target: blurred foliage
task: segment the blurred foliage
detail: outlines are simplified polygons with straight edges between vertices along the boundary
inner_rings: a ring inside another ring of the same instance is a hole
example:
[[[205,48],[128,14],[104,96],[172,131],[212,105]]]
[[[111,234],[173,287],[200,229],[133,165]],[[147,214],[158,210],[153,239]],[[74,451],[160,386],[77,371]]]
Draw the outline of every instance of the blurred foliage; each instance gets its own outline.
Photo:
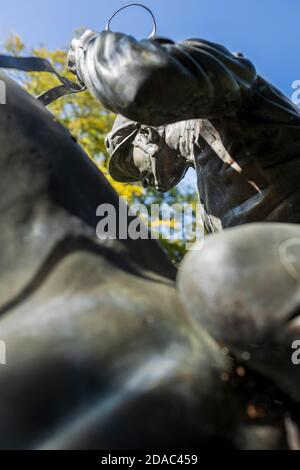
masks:
[[[105,146],[105,137],[112,127],[115,118],[114,114],[107,110],[86,91],[81,93],[66,96],[58,100],[49,106],[49,110],[54,114],[57,120],[67,127],[110,182],[120,196],[127,198],[128,203],[141,203],[148,207],[152,204],[160,204],[165,203],[171,205],[184,203],[197,204],[197,195],[193,192],[187,192],[183,193],[175,188],[167,194],[160,194],[153,189],[145,189],[139,184],[126,184],[115,182],[108,173],[108,162],[109,158]],[[36,56],[48,59],[60,74],[74,81],[74,76],[67,70],[67,51],[63,49],[57,49],[51,52],[45,47],[28,49],[17,34],[13,34],[8,39],[5,45],[5,49],[9,54],[27,56]],[[14,75],[22,84],[31,95],[38,96],[58,84],[57,78],[49,73],[18,73]],[[185,253],[185,242],[181,240],[166,240],[163,236],[164,229],[160,226],[160,239],[162,244],[175,264],[178,265]],[[176,231],[176,226],[172,228]]]

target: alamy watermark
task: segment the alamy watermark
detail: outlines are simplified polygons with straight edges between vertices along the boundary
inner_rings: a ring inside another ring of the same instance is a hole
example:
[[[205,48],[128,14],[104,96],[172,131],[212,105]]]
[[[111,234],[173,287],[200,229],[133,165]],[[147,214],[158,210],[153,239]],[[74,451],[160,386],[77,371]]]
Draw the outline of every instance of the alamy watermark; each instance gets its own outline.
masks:
[[[128,205],[126,199],[119,198],[119,206],[118,210],[113,204],[101,204],[98,208],[96,214],[99,219],[96,229],[97,237],[102,240],[105,239],[129,239],[133,240],[144,239],[163,239],[171,241],[179,241],[184,244],[186,250],[197,250],[201,249],[202,244],[197,242],[203,241],[204,237],[203,212],[203,208],[201,204],[180,204],[168,205],[167,203],[146,205],[139,203]]]
[[[0,80],[0,105],[5,105],[6,103],[6,83],[2,80]]]
[[[291,99],[293,103],[297,106],[299,106],[300,104],[300,80],[294,80],[291,85],[291,87],[294,91],[292,93]]]
[[[0,366],[6,365],[6,344],[5,342],[0,340]]]
[[[292,344],[292,349],[295,350],[292,354],[291,360],[294,365],[300,365],[300,340],[295,340]]]

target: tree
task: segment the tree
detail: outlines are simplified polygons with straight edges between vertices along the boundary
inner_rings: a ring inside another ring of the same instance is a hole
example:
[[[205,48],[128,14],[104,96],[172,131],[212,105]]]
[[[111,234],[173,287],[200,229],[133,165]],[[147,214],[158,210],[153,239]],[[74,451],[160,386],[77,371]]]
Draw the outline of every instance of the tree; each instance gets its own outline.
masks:
[[[188,199],[189,203],[195,204],[198,196],[193,192],[183,194],[183,193],[175,189],[163,195],[156,192],[152,189],[145,190],[141,184],[125,184],[114,182],[107,171],[109,158],[104,143],[106,135],[111,129],[115,118],[114,114],[107,110],[86,91],[81,93],[64,97],[50,105],[49,109],[55,116],[57,120],[67,127],[90,157],[104,174],[120,196],[125,197],[129,203],[142,203],[149,207],[152,204],[159,204],[166,203],[170,205],[183,202]],[[14,34],[10,36],[5,45],[6,52],[16,55],[32,55],[48,59],[60,74],[74,81],[74,77],[67,69],[67,50],[61,49],[50,51],[45,47],[28,49],[19,36]],[[57,85],[57,78],[50,73],[35,73],[21,74],[13,74],[31,95],[37,96]],[[185,243],[181,240],[165,240],[160,232],[160,238],[171,259],[178,265],[185,253]]]

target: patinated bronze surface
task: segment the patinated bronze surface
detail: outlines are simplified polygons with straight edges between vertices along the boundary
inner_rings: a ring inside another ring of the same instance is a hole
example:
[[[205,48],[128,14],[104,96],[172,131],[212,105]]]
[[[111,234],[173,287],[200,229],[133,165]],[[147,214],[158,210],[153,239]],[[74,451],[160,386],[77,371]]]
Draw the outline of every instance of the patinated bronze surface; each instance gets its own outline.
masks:
[[[103,104],[120,115],[107,139],[107,148],[111,155],[110,172],[116,180],[126,182],[141,180],[145,186],[151,185],[162,191],[168,190],[180,181],[188,167],[194,164],[197,174],[200,199],[205,209],[205,224],[209,232],[218,232],[226,228],[253,222],[281,222],[298,223],[300,219],[300,159],[300,114],[298,109],[275,87],[260,76],[251,62],[240,53],[232,53],[222,46],[204,40],[194,39],[177,44],[165,39],[139,41],[120,33],[86,31],[72,46],[70,56],[70,67]],[[298,226],[271,224],[244,228],[210,239],[199,253],[192,252],[184,262],[179,282],[183,304],[204,328],[242,360],[247,357],[247,365],[271,379],[295,401],[299,401],[299,372],[291,362],[292,344],[299,334],[298,309],[299,301],[298,280],[292,276],[280,254],[282,245],[299,236]]]
[[[101,174],[64,128],[40,105],[10,80],[1,75],[7,84],[8,105],[0,107],[1,229],[0,337],[7,345],[7,364],[0,372],[0,448],[72,449],[171,448],[187,447],[282,448],[300,447],[297,437],[299,418],[299,369],[291,367],[289,344],[299,335],[297,243],[293,245],[292,268],[282,261],[282,246],[300,236],[298,225],[280,224],[249,225],[209,237],[201,251],[188,254],[178,277],[179,297],[174,281],[177,272],[154,240],[99,240],[95,235],[97,207],[102,203],[119,204],[118,197]],[[111,174],[120,181],[140,180],[164,191],[177,184],[191,164],[196,166],[200,196],[206,210],[206,226],[211,231],[255,221],[299,222],[298,184],[300,167],[298,156],[300,116],[297,109],[271,85],[258,76],[250,61],[220,46],[200,39],[178,44],[162,39],[138,42],[128,36],[106,32],[99,34],[88,31],[71,46],[69,65],[83,83],[110,109],[127,118],[120,117],[106,142],[111,155]]]
[[[227,229],[224,233],[207,237],[203,249],[189,253],[181,266],[178,284],[186,308],[217,341],[227,345],[234,354],[243,362],[271,379],[295,401],[300,402],[300,367],[292,362],[292,343],[300,338],[300,225],[275,224],[250,224],[240,228]]]
[[[0,107],[1,175],[0,179],[2,198],[0,214],[1,232],[1,309],[0,324],[1,340],[7,344],[7,365],[0,368],[0,447],[6,449],[91,449],[208,447],[245,448],[288,448],[289,441],[284,422],[285,413],[290,412],[289,398],[280,395],[280,389],[261,375],[236,373],[237,365],[224,348],[218,345],[189,310],[185,313],[171,278],[173,274],[163,253],[154,241],[134,243],[118,240],[99,241],[95,234],[95,204],[105,203],[118,204],[114,191],[66,130],[59,125],[47,111],[14,83],[1,75],[7,84],[8,105]],[[264,416],[249,417],[249,404],[268,410]],[[279,407],[274,399],[279,396],[281,401]]]
[[[222,445],[237,445],[236,421],[240,406],[227,383],[222,382],[222,374],[232,371],[231,359],[220,353],[218,347],[211,338],[194,325],[182,309],[175,289],[172,266],[155,241],[98,240],[95,233],[96,207],[101,203],[117,204],[118,198],[103,176],[62,126],[56,123],[48,112],[18,86],[1,74],[7,85],[7,106],[0,106],[0,159],[1,207],[0,334],[7,347],[7,365],[0,368],[0,448],[100,449],[192,446],[218,439]],[[230,410],[226,417],[220,413],[223,407]]]

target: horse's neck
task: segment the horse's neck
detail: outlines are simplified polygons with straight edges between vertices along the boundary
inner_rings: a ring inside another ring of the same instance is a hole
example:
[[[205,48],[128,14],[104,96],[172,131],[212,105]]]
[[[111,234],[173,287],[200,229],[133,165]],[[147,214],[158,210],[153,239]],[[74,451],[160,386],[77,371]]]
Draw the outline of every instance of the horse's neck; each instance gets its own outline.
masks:
[[[96,246],[105,245],[97,240],[95,228],[99,220],[96,214],[99,204],[110,204],[117,209],[119,204],[118,196],[108,182],[64,128],[55,122],[52,116],[14,82],[5,76],[0,76],[6,83],[8,100],[6,106],[0,106],[0,187],[2,195],[0,205],[0,239],[1,247],[0,296],[3,305],[19,294],[35,279],[41,269],[46,269],[49,258],[59,252],[61,244],[73,237],[88,237]],[[135,242],[128,240],[113,240],[104,250],[112,261],[117,258],[127,268],[153,271],[167,277],[174,277],[175,270],[163,252],[154,240],[142,240]]]

